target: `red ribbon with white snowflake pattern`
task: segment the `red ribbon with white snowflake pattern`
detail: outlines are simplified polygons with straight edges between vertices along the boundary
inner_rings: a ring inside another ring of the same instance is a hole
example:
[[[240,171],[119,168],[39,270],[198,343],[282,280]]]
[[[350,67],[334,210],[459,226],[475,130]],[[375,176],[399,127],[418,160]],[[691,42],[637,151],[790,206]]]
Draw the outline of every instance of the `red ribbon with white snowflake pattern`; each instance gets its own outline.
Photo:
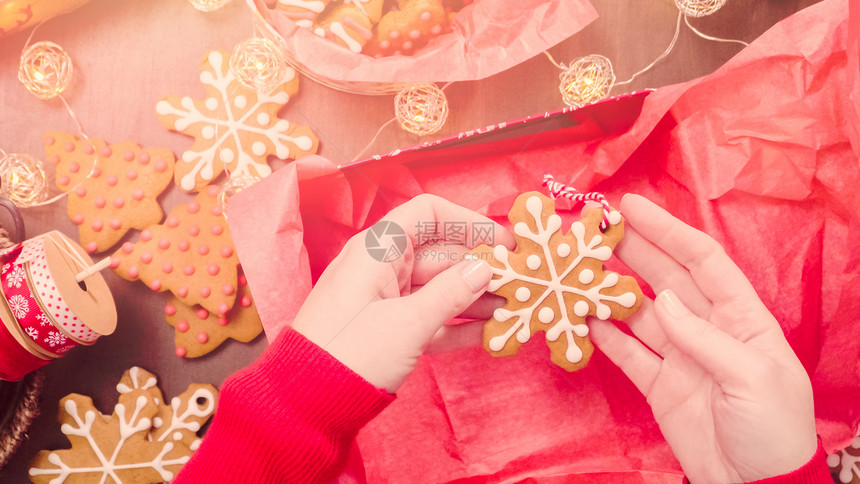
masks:
[[[571,200],[573,202],[579,202],[594,201],[600,203],[603,208],[603,218],[600,225],[600,230],[605,231],[610,222],[609,220],[612,210],[608,202],[603,194],[598,192],[594,192],[582,193],[573,188],[555,181],[551,174],[545,174],[542,185],[548,189],[550,195],[553,199],[561,197]]]
[[[8,306],[23,333],[39,346],[47,356],[55,357],[62,356],[81,341],[71,337],[51,315],[73,319],[76,328],[84,327],[70,311],[56,291],[56,287],[50,285],[50,274],[44,261],[44,257],[39,250],[43,241],[37,239],[16,245],[0,255],[0,284]],[[33,289],[37,279],[41,281],[41,291]],[[43,264],[34,268],[37,263]],[[39,275],[34,277],[34,271]]]

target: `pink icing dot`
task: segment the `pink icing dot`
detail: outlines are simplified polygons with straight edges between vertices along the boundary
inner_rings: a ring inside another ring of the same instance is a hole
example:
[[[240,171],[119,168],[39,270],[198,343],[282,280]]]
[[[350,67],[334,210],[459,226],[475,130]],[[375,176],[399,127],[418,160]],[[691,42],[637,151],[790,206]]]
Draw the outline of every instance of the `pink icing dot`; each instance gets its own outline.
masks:
[[[131,266],[128,270],[128,274],[130,278],[136,279],[137,278],[139,274],[139,270],[137,266]]]
[[[233,255],[233,250],[230,246],[225,246],[220,249],[220,253],[222,257],[227,258]]]
[[[97,246],[96,242],[92,241],[87,243],[86,248],[87,252],[92,253],[96,252],[97,248]]]
[[[223,211],[220,205],[216,205],[212,207],[211,211],[212,215],[217,216],[218,216],[222,215]]]
[[[91,226],[92,230],[96,232],[100,232],[103,228],[103,223],[102,221],[97,219],[92,222]]]
[[[169,263],[165,263],[162,267],[162,272],[164,272],[166,274],[170,274],[173,270],[173,266]]]
[[[400,31],[398,30],[391,30],[389,33],[389,37],[392,39],[397,39],[400,35]]]
[[[195,269],[193,265],[186,265],[185,267],[184,265],[183,272],[184,274],[189,276],[194,274],[195,270]]]
[[[78,187],[75,192],[77,196],[78,195],[81,198],[85,197],[87,193],[86,189],[83,187]]]
[[[212,234],[217,236],[222,234],[223,230],[223,226],[217,224],[212,226],[210,230]]]
[[[229,320],[225,317],[220,317],[217,319],[217,323],[222,326],[226,326],[229,322]]]
[[[152,239],[152,235],[150,231],[146,230],[145,230],[141,232],[140,239],[147,242],[151,240]]]
[[[60,159],[59,155],[52,155],[49,159],[50,162],[56,165],[57,164],[59,164],[60,160]]]
[[[195,225],[190,225],[188,231],[191,236],[197,236],[200,232],[200,231],[199,227]]]
[[[161,282],[160,280],[156,279],[151,282],[149,286],[151,290],[156,291],[160,291],[161,287],[162,287]]]
[[[175,352],[175,354],[179,357],[185,357],[187,353],[186,350],[186,348],[182,347],[176,347]]]
[[[209,253],[209,249],[207,245],[202,245],[198,247],[198,254],[202,255],[206,255]]]
[[[144,195],[143,191],[140,189],[135,189],[132,193],[132,198],[137,201],[139,201],[143,199]]]
[[[179,224],[179,220],[175,217],[171,216],[166,219],[166,225],[169,227],[174,228],[178,226]]]
[[[138,160],[140,164],[147,164],[150,160],[150,156],[147,152],[143,152],[138,155]]]
[[[408,51],[409,50],[413,47],[413,43],[411,41],[407,41],[403,43],[402,46],[403,49]]]
[[[118,208],[122,208],[124,205],[124,199],[121,197],[116,197],[114,201],[114,206]]]
[[[205,333],[201,332],[196,335],[196,338],[199,343],[204,344],[208,342],[208,335]]]
[[[218,274],[220,270],[219,266],[215,264],[212,264],[207,267],[207,271],[209,275],[214,276]]]
[[[168,249],[170,246],[170,242],[169,240],[165,238],[161,238],[158,243],[158,245],[159,249],[164,250]]]
[[[243,307],[249,307],[251,304],[251,300],[249,296],[243,296],[240,301],[240,305]]]
[[[217,186],[211,185],[207,187],[207,191],[209,196],[214,197],[219,194],[220,188]]]
[[[125,151],[123,154],[123,159],[126,161],[132,161],[134,158],[134,153],[131,151]]]
[[[115,230],[119,230],[121,228],[122,224],[120,220],[116,218],[115,218],[111,220],[109,224],[111,228]]]
[[[177,245],[178,249],[182,252],[189,250],[190,246],[189,242],[185,240],[181,240]]]
[[[72,173],[78,173],[79,169],[80,171],[80,166],[76,163],[71,163],[68,168],[68,171]]]
[[[164,161],[159,159],[155,162],[154,166],[154,170],[157,172],[163,172],[167,169],[167,165]]]
[[[131,254],[134,248],[133,244],[130,242],[125,242],[121,247],[122,252],[126,254]]]
[[[385,49],[386,49],[390,48],[391,44],[389,40],[384,40],[379,43],[380,48]]]
[[[110,263],[109,267],[113,269],[115,269],[120,266],[120,262],[121,262],[119,258],[111,255],[110,259]]]
[[[70,142],[67,142],[64,147],[65,151],[70,152],[74,151],[75,147],[74,143]]]
[[[231,295],[234,293],[234,289],[232,285],[227,284],[222,286],[222,293],[225,295]]]
[[[171,316],[176,314],[177,310],[178,309],[174,306],[170,304],[166,305],[164,311],[166,315]]]
[[[153,257],[151,253],[147,252],[143,252],[140,257],[141,262],[145,263],[143,264],[148,264],[152,261]]]
[[[105,199],[101,197],[99,197],[95,199],[94,203],[97,208],[101,208],[100,209],[105,207],[106,203]]]
[[[97,167],[93,167],[91,171],[91,177],[96,178],[100,177],[102,172],[100,171],[102,170]]]
[[[442,26],[440,25],[435,25],[430,29],[431,34],[436,35],[440,34],[442,30]]]
[[[421,13],[419,19],[425,22],[431,20],[432,16],[431,12],[427,11],[425,11]]]
[[[84,216],[81,214],[75,214],[72,218],[73,223],[76,225],[81,225],[84,221]]]
[[[218,311],[220,315],[224,315],[228,312],[230,308],[229,307],[226,303],[220,303],[218,307]]]
[[[199,319],[203,320],[208,318],[209,316],[209,311],[204,308],[200,308],[196,310],[196,315]]]
[[[176,323],[176,330],[183,333],[188,331],[189,327],[189,323],[185,320],[181,320]]]
[[[247,283],[247,279],[245,275],[244,274],[240,274],[238,278],[238,284],[241,286],[245,286]]]
[[[187,296],[188,292],[188,291],[187,287],[181,287],[177,289],[176,293],[178,297],[183,298]]]
[[[55,142],[55,138],[51,136],[46,136],[44,141],[46,145],[50,146],[54,144]]]
[[[409,36],[411,39],[416,40],[421,36],[421,34],[420,30],[415,29],[415,30],[410,31]]]
[[[83,149],[84,153],[88,155],[92,155],[94,152],[94,147],[90,144],[86,144]]]
[[[101,154],[106,157],[108,157],[112,155],[112,149],[108,146],[106,146],[101,149]]]
[[[70,183],[70,179],[69,177],[65,175],[61,175],[57,180],[59,185],[67,185]]]
[[[109,186],[114,186],[117,184],[118,180],[116,176],[110,175],[105,180],[106,184]]]
[[[211,294],[211,290],[209,287],[205,286],[201,288],[200,288],[199,292],[202,297],[207,298]]]
[[[195,201],[191,201],[187,206],[187,211],[192,214],[197,213],[200,209],[200,204]]]
[[[126,173],[126,177],[130,180],[134,180],[136,179],[138,175],[136,171],[134,170],[130,170]]]

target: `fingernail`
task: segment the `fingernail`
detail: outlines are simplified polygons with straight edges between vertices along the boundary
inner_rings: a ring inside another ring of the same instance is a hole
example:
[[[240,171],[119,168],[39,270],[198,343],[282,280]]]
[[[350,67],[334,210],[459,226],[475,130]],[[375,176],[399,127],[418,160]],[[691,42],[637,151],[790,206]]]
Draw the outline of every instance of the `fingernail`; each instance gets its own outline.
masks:
[[[492,277],[492,270],[488,263],[482,260],[475,260],[466,265],[461,272],[462,276],[464,280],[474,293],[479,292],[486,288],[487,285]]]
[[[689,314],[689,310],[687,308],[680,300],[673,290],[668,289],[661,292],[658,296],[658,301],[667,312],[671,316],[678,318],[683,317]]]

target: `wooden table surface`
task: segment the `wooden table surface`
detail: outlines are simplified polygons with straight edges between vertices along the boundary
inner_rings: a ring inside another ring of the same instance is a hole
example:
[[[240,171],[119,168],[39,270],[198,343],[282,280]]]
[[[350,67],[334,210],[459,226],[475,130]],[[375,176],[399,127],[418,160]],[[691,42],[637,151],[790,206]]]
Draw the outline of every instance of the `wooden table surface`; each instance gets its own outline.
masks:
[[[168,146],[178,156],[191,145],[190,138],[163,130],[154,116],[154,105],[161,97],[172,94],[200,97],[203,89],[197,81],[199,64],[206,50],[217,48],[228,50],[253,33],[251,17],[243,0],[234,0],[219,11],[206,14],[196,11],[184,0],[95,0],[75,11],[39,26],[33,41],[50,40],[64,46],[75,62],[75,76],[65,96],[88,135],[116,142],[131,138],[146,147]],[[55,419],[59,399],[71,392],[92,396],[98,407],[109,413],[116,400],[116,383],[124,370],[136,364],[157,374],[166,398],[179,394],[192,382],[220,383],[228,375],[250,363],[264,350],[267,341],[261,336],[249,344],[228,342],[208,356],[188,361],[174,356],[173,329],[164,322],[163,310],[167,294],[150,292],[143,284],[127,282],[105,270],[105,276],[116,300],[119,318],[116,334],[101,339],[93,348],[80,348],[46,367],[46,381],[41,403],[42,415],[33,422],[28,439],[0,473],[0,482],[27,482],[27,464],[40,449],[55,449],[69,446]],[[577,34],[549,50],[555,59],[565,63],[594,52],[612,60],[618,79],[623,81],[661,54],[672,38],[678,12],[672,0],[591,0],[600,17]],[[563,107],[558,91],[558,69],[541,54],[507,71],[483,80],[455,83],[446,89],[451,113],[438,137]],[[282,113],[286,119],[311,126],[321,139],[320,154],[338,163],[352,160],[393,114],[393,96],[368,97],[335,91],[303,78],[300,91]],[[16,79],[18,58],[30,31],[0,38],[0,149],[45,158],[40,135],[45,130],[77,131],[69,115],[58,100],[41,101],[28,94]],[[710,73],[740,50],[739,44],[704,41],[683,26],[676,47],[666,59],[616,93],[679,83]],[[690,20],[698,29],[715,36],[752,41],[778,21],[811,4],[813,0],[765,0],[754,2],[731,0],[713,16]],[[76,238],[76,230],[65,214],[64,200],[50,206],[24,210],[28,233],[33,236],[56,228]],[[384,129],[367,154],[386,152],[425,140],[391,125]],[[190,198],[174,187],[160,199],[166,211]]]

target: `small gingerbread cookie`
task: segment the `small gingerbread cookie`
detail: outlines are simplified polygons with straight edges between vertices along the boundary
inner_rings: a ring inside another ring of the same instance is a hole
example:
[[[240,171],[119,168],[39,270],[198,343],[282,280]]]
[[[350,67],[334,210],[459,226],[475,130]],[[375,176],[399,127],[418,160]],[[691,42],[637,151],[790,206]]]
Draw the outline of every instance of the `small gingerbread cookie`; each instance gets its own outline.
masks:
[[[827,458],[827,463],[833,476],[835,481],[844,484],[860,484],[860,436],[853,439],[849,447],[831,454]]]
[[[158,412],[152,419],[152,428],[147,440],[158,442],[164,441],[181,443],[189,449],[188,456],[199,447],[201,440],[197,433],[201,428],[215,413],[217,406],[218,390],[211,384],[190,384],[186,391],[166,402],[157,384],[157,378],[151,373],[136,366],[125,371],[117,385],[117,393],[124,394],[137,390],[145,390],[152,396],[158,408]]]
[[[431,39],[447,31],[448,27],[448,16],[440,0],[403,0],[400,4],[400,10],[388,12],[381,19],[376,27],[375,46],[383,55],[389,55],[394,53],[409,54],[428,43]]]
[[[233,307],[236,297],[238,276],[237,267],[239,263],[218,197],[220,189],[216,186],[209,186],[202,190],[192,202],[175,207],[162,224],[150,226],[142,232],[137,243],[126,242],[111,256],[111,267],[122,277],[129,280],[142,280],[153,291],[170,290],[184,304],[191,306],[199,304],[211,312],[224,315]]]
[[[226,169],[232,175],[268,176],[271,172],[267,159],[271,154],[283,159],[294,159],[317,152],[318,139],[309,128],[289,122],[276,116],[278,112],[298,90],[298,76],[294,70],[288,68],[288,75],[282,84],[269,93],[263,93],[245,86],[233,75],[229,67],[229,54],[222,51],[209,51],[202,64],[200,79],[206,88],[206,99],[194,100],[189,97],[170,96],[156,103],[157,118],[166,129],[182,132],[196,139],[190,150],[184,152],[176,164],[175,181],[184,191],[198,191],[210,183]]]
[[[64,191],[72,190],[68,197],[68,216],[77,225],[81,244],[90,253],[106,251],[114,245],[131,229],[141,229],[161,221],[163,212],[156,199],[168,186],[173,177],[174,157],[170,150],[163,148],[142,149],[136,142],[128,141],[109,145],[101,139],[93,138],[82,140],[71,134],[60,132],[46,132],[43,137],[47,159],[56,166],[56,185]]]
[[[366,10],[354,5],[345,3],[335,7],[319,24],[319,29],[325,37],[356,53],[360,53],[373,36],[372,29],[373,23]]]
[[[623,220],[617,211],[610,212],[609,225],[603,233],[599,228],[604,214],[601,208],[589,210],[581,220],[573,223],[568,231],[562,230],[562,219],[555,212],[555,201],[537,192],[529,192],[519,196],[508,214],[518,243],[516,251],[510,252],[503,246],[480,246],[472,251],[473,257],[488,261],[494,274],[487,291],[505,298],[507,302],[503,308],[496,309],[493,316],[484,326],[484,347],[494,356],[511,356],[537,332],[545,332],[553,363],[569,371],[578,370],[586,365],[593,350],[585,319],[590,315],[605,320],[610,318],[622,320],[637,311],[642,301],[642,292],[634,278],[605,270],[602,264],[612,256],[613,249],[623,236]]]
[[[275,7],[285,13],[286,17],[292,20],[300,27],[312,28],[317,19],[331,1],[332,0],[278,0]]]
[[[207,354],[219,346],[228,338],[247,343],[257,337],[262,331],[262,325],[244,275],[239,274],[237,302],[226,316],[213,315],[203,307],[188,307],[176,298],[170,298],[165,307],[166,320],[175,330],[175,354],[180,357],[195,358]]]

